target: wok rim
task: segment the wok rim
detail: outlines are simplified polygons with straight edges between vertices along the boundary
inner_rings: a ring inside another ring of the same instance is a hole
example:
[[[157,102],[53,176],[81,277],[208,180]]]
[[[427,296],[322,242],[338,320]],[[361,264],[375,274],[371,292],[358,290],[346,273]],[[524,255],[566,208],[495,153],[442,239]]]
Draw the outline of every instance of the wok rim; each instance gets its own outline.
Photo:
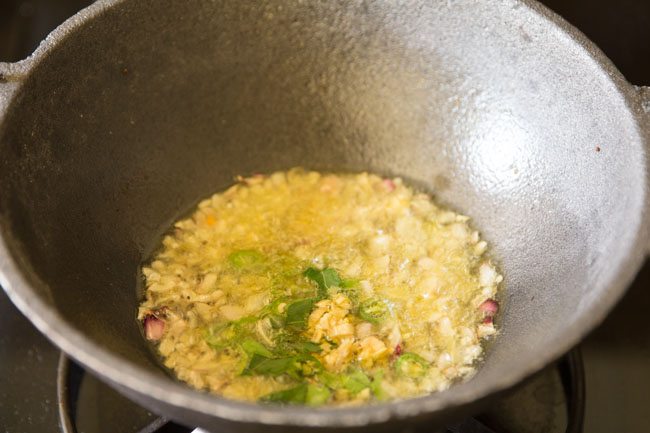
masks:
[[[476,403],[514,386],[566,353],[602,321],[622,296],[641,265],[645,255],[645,246],[647,213],[643,204],[636,211],[634,221],[628,225],[625,237],[620,239],[621,250],[626,252],[618,258],[617,269],[603,295],[588,312],[583,313],[574,327],[556,336],[551,349],[542,350],[526,357],[531,361],[511,369],[497,380],[483,381],[473,388],[462,385],[456,386],[445,392],[412,399],[348,408],[319,408],[270,406],[234,401],[194,390],[179,382],[163,381],[150,370],[136,366],[96,343],[66,322],[60,314],[34,291],[33,285],[27,276],[29,269],[21,269],[17,254],[8,242],[3,228],[0,238],[0,283],[12,301],[37,329],[69,356],[108,382],[169,406],[235,422],[306,427],[354,427],[441,412]],[[641,127],[643,121],[638,94],[600,49],[584,35],[551,10],[533,0],[515,0],[558,31],[586,53],[587,58],[595,63],[600,71],[608,75],[631,117],[635,118],[640,143],[649,141]],[[58,45],[65,42],[66,37],[102,14],[128,0],[99,0],[71,17],[50,33],[30,57],[16,63],[0,63],[0,76],[6,81],[21,81]],[[647,161],[644,157],[643,164],[644,184],[640,203],[647,203]]]

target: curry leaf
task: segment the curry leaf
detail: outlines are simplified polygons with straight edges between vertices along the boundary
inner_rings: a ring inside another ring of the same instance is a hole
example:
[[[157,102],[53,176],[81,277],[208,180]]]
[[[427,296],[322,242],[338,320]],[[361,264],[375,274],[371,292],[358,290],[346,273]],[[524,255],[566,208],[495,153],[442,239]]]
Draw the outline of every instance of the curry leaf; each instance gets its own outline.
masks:
[[[264,345],[257,341],[252,339],[246,339],[239,344],[247,355],[251,356],[256,355],[260,355],[265,357],[269,357],[269,358],[273,356],[272,352],[267,349]]]
[[[253,354],[248,365],[242,373],[244,375],[252,375],[256,374],[273,376],[277,376],[294,371],[296,361],[294,357],[273,359],[259,354]]]
[[[330,372],[324,371],[319,374],[319,378],[321,382],[330,388],[335,389],[347,389],[351,394],[356,394],[365,389],[371,387],[372,383],[369,377],[361,370],[355,370],[347,374],[335,374]]]
[[[302,404],[306,402],[308,394],[308,385],[304,383],[295,387],[280,391],[269,394],[261,398],[261,400],[267,402],[283,403],[298,404]]]
[[[357,370],[343,377],[342,383],[343,387],[352,393],[356,394],[366,388],[370,388],[371,382],[367,375],[360,370]]]
[[[331,268],[326,268],[321,270],[311,267],[304,271],[304,275],[318,285],[318,293],[321,298],[327,297],[329,287],[338,287],[341,283],[341,278],[335,270]]]
[[[327,371],[320,372],[319,378],[320,382],[332,389],[339,389],[343,387],[343,376],[339,374],[335,374]]]
[[[330,390],[326,387],[318,385],[302,383],[295,387],[272,393],[262,397],[261,401],[290,404],[307,404],[313,406],[318,406],[327,402],[331,396]]]
[[[297,350],[308,353],[317,353],[322,351],[322,350],[321,346],[315,343],[308,341],[306,342],[302,342],[297,344]]]
[[[384,375],[383,371],[379,370],[374,375],[372,383],[370,384],[370,388],[372,392],[376,399],[380,401],[384,401],[388,399],[388,395],[382,386]]]
[[[295,365],[297,369],[293,372],[289,372],[289,376],[290,375],[295,378],[299,378],[301,376],[312,376],[320,373],[323,369],[322,363],[318,359],[307,353],[302,353],[295,356],[296,361]]]
[[[286,321],[285,323],[290,326],[303,327],[306,323],[307,318],[311,312],[315,303],[315,299],[310,298],[297,301],[291,304],[287,308]]]

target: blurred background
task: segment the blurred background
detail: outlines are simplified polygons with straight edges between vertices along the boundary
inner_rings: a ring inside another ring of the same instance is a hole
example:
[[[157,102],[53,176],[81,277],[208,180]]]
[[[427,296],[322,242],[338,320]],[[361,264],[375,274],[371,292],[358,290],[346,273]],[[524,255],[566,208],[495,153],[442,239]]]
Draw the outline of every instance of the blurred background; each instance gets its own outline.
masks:
[[[650,433],[650,404],[647,397],[650,393],[650,265],[646,264],[627,294],[607,320],[581,345],[585,366],[587,396],[586,400],[585,433]],[[542,2],[580,29],[603,50],[629,81],[637,85],[650,85],[650,0],[543,0]],[[0,61],[11,62],[25,58],[52,29],[79,10],[92,2],[81,0],[0,0]],[[2,330],[3,338],[10,338],[11,328]],[[9,305],[6,296],[0,291],[0,302]],[[0,407],[3,399],[12,398],[0,391]],[[25,320],[16,315],[12,320]],[[5,431],[1,423],[0,431]]]

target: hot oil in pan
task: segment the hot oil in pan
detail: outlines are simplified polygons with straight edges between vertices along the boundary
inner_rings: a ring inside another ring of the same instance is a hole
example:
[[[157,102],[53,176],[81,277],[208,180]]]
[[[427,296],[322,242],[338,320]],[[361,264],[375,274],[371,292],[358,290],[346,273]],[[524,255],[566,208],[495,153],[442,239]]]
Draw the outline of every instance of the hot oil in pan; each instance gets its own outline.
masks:
[[[468,248],[472,251],[481,251],[471,253],[476,255],[476,259],[472,259],[473,266],[477,269],[476,281],[477,287],[481,289],[479,294],[472,298],[458,298],[464,292],[459,292],[456,288],[452,293],[453,300],[457,305],[459,301],[464,305],[477,304],[473,307],[477,310],[468,309],[467,313],[463,312],[463,315],[471,313],[477,316],[479,323],[475,331],[470,328],[460,326],[456,331],[452,328],[459,325],[454,325],[448,316],[449,312],[444,314],[439,311],[426,311],[432,315],[431,323],[426,322],[426,329],[422,330],[428,335],[438,334],[438,344],[446,339],[452,338],[455,335],[462,335],[462,339],[460,344],[468,345],[472,338],[476,339],[477,333],[479,337],[474,346],[461,346],[462,351],[452,354],[448,353],[443,349],[441,354],[438,358],[433,358],[434,355],[427,355],[426,348],[431,347],[432,354],[434,349],[431,342],[425,342],[426,346],[419,346],[420,350],[415,342],[408,341],[408,337],[404,338],[400,332],[400,328],[405,327],[408,331],[408,325],[404,325],[405,322],[400,325],[399,322],[395,322],[394,328],[396,329],[399,336],[390,347],[392,333],[389,335],[384,335],[385,341],[382,341],[375,337],[375,333],[387,332],[381,330],[382,328],[378,326],[367,332],[368,336],[360,335],[360,330],[354,331],[354,323],[358,322],[357,326],[366,326],[370,329],[373,323],[380,323],[373,320],[376,319],[364,315],[367,302],[371,300],[369,298],[362,301],[359,305],[354,307],[346,306],[339,307],[349,312],[351,318],[353,314],[358,314],[357,318],[350,321],[348,326],[352,329],[351,337],[350,341],[354,340],[359,342],[359,347],[352,352],[362,362],[367,360],[363,356],[368,356],[368,352],[364,352],[365,348],[364,343],[371,340],[380,345],[380,348],[385,354],[388,349],[392,355],[390,355],[391,363],[386,365],[393,365],[389,371],[393,374],[394,380],[398,383],[406,377],[415,380],[417,379],[418,383],[422,383],[420,377],[429,377],[420,375],[423,370],[428,375],[427,371],[434,371],[438,375],[443,375],[447,377],[442,384],[447,383],[441,388],[433,388],[426,392],[444,389],[452,383],[454,383],[464,376],[469,377],[470,373],[474,372],[483,350],[478,344],[482,342],[480,337],[494,333],[493,318],[499,307],[497,302],[489,298],[495,296],[497,284],[501,282],[502,277],[498,275],[495,269],[487,259],[481,257],[486,248],[486,244],[480,240],[477,232],[470,230],[466,223],[468,218],[462,216],[438,207],[431,203],[429,198],[421,194],[413,193],[408,188],[402,187],[402,183],[400,179],[382,179],[378,177],[373,177],[366,174],[365,173],[346,178],[345,176],[341,177],[337,175],[323,175],[314,172],[306,173],[299,171],[291,171],[287,173],[276,173],[268,178],[260,175],[244,179],[240,179],[241,184],[228,190],[223,196],[219,195],[215,195],[216,198],[210,199],[201,204],[200,209],[194,216],[192,220],[185,220],[175,224],[175,230],[164,232],[161,236],[170,235],[169,244],[174,246],[170,251],[166,251],[166,255],[163,262],[158,262],[158,267],[154,266],[156,270],[152,269],[148,269],[147,275],[158,275],[154,280],[152,276],[153,285],[157,285],[158,278],[162,278],[159,273],[164,271],[165,261],[173,260],[173,255],[178,253],[175,248],[181,251],[186,251],[189,245],[198,243],[198,239],[206,239],[201,236],[200,230],[206,230],[210,231],[210,226],[215,225],[215,219],[210,212],[217,211],[210,207],[215,203],[227,203],[226,208],[231,207],[237,207],[228,200],[243,200],[244,206],[246,203],[246,197],[250,195],[254,195],[256,190],[267,188],[270,190],[264,194],[268,195],[257,196],[257,200],[264,201],[264,199],[269,197],[270,192],[279,192],[272,189],[278,186],[273,184],[280,182],[279,185],[291,184],[291,182],[295,182],[302,177],[308,186],[314,188],[316,195],[323,194],[323,197],[318,196],[318,205],[322,206],[321,200],[325,204],[324,207],[327,208],[327,202],[331,208],[332,201],[328,202],[327,194],[333,189],[337,189],[334,200],[339,199],[337,206],[343,206],[347,202],[340,200],[338,194],[343,194],[346,190],[341,190],[338,185],[347,182],[353,182],[353,185],[362,190],[356,191],[351,195],[346,198],[352,198],[352,208],[348,213],[355,210],[357,206],[362,206],[353,201],[358,198],[361,191],[366,191],[361,187],[367,187],[367,184],[374,182],[372,187],[368,187],[366,192],[370,190],[371,196],[376,195],[386,202],[381,204],[381,208],[378,214],[380,218],[391,214],[391,207],[394,202],[401,203],[399,206],[406,206],[409,215],[415,214],[417,215],[430,213],[429,219],[423,220],[423,223],[430,223],[430,230],[442,230],[438,236],[443,238],[442,245],[451,244],[459,248]],[[352,302],[353,297],[348,298],[348,294],[339,287],[346,287],[345,278],[346,280],[346,262],[335,262],[339,264],[335,266],[341,274],[340,277],[335,269],[330,269],[325,263],[316,263],[323,260],[318,256],[309,256],[315,265],[315,269],[311,267],[305,271],[305,276],[312,279],[320,285],[323,279],[332,278],[338,279],[338,281],[332,284],[334,293],[329,293],[311,303],[310,310],[317,307],[312,304],[316,304],[318,309],[326,307],[318,307],[322,304],[324,305],[330,302],[334,302],[330,308],[339,308],[336,299],[341,298],[346,305]],[[277,342],[266,341],[262,338],[263,345],[260,341],[253,341],[246,346],[241,346],[246,354],[240,361],[250,362],[246,368],[245,364],[243,370],[240,365],[237,369],[245,372],[244,375],[249,376],[252,374],[258,374],[262,377],[267,377],[268,373],[275,377],[275,373],[264,372],[262,371],[257,372],[252,368],[254,363],[256,369],[260,358],[266,359],[262,362],[270,363],[285,360],[282,357],[278,358],[279,355],[268,350],[270,348],[275,351],[277,347]],[[373,260],[368,263],[375,264],[378,262],[373,251],[379,249],[385,253],[389,253],[400,262],[399,252],[402,251],[400,246],[399,241],[395,242],[396,247],[389,251],[384,251],[381,249],[386,249],[386,243],[390,240],[388,235],[383,233],[385,228],[389,234],[390,232],[389,226],[395,226],[395,236],[405,237],[405,222],[409,218],[402,218],[395,221],[389,219],[390,224],[386,227],[380,226],[376,227],[376,233],[374,233],[366,240],[364,240],[364,249],[370,250],[369,256],[368,260]],[[144,336],[148,335],[151,340],[157,340],[163,336],[163,332],[161,329],[159,337],[150,337],[157,326],[149,326],[153,323],[158,325],[162,322],[164,328],[168,325],[173,316],[178,314],[180,304],[174,307],[173,302],[169,300],[169,293],[165,293],[163,298],[168,300],[162,303],[170,304],[169,310],[166,305],[157,305],[153,301],[145,303],[146,305],[144,312],[141,309],[140,318],[144,317],[147,322],[147,329],[143,332]],[[318,369],[323,368],[331,373],[331,371],[340,371],[339,365],[330,361],[331,355],[339,356],[339,345],[346,344],[350,342],[343,339],[335,340],[329,340],[329,337],[314,337],[312,334],[311,338],[310,347],[315,347],[319,350],[312,349],[313,355],[309,355],[314,361],[318,361]],[[410,259],[414,264],[417,260],[417,267],[406,271],[407,274],[416,276],[421,275],[428,277],[435,275],[434,268],[436,265],[434,258],[427,256],[433,253],[429,252],[423,256],[419,256]],[[191,267],[187,272],[183,271],[179,271],[178,265],[173,265],[175,266],[172,270],[176,276],[184,278],[186,281],[190,281],[197,285],[197,291],[205,276],[206,281],[209,279],[207,275],[200,274],[201,270],[197,263],[199,262],[191,262],[194,264],[186,265]],[[412,313],[405,310],[407,304],[401,305],[398,299],[401,295],[403,297],[409,289],[405,289],[401,287],[396,287],[392,293],[387,291],[387,298],[378,304],[374,301],[373,308],[379,308],[375,305],[395,305],[399,312],[406,311],[405,314]],[[262,254],[257,252],[251,253],[249,249],[242,251],[230,251],[229,260],[234,254],[236,258],[236,263],[244,263],[244,265],[237,264],[236,266],[247,266],[253,259],[257,260]],[[261,239],[273,239],[275,233],[283,231],[276,227],[274,232],[264,232],[264,223],[256,220],[255,224],[251,225],[247,230],[260,233]],[[218,234],[217,245],[224,239],[228,240],[229,232],[236,231],[241,228],[236,219],[230,226],[224,228],[227,230]],[[289,312],[287,313],[287,324],[283,325],[282,332],[291,327],[288,325],[291,314],[291,308],[297,304],[304,303],[305,300],[298,299],[299,302],[289,303],[297,300],[295,299],[290,299],[283,305],[289,304]],[[354,368],[364,368],[364,372],[358,373],[367,379],[363,379],[368,382],[368,387],[371,387],[370,382],[375,383],[376,379],[375,376],[365,375],[365,368],[373,367],[373,363],[366,363]],[[268,394],[274,397],[277,396],[286,397],[286,381],[275,382],[279,389],[275,394]],[[332,400],[335,397],[329,397],[332,391],[337,391],[337,385],[331,385],[331,381],[322,383],[326,384],[329,390],[321,403]],[[184,306],[181,314],[185,314],[185,308],[192,308],[195,303],[191,301],[191,297],[189,294],[186,301],[184,294],[180,300]],[[426,304],[428,299],[432,296],[432,292],[426,290],[415,294],[423,298],[418,302]],[[229,329],[227,323],[238,323],[238,318],[228,318],[228,314],[224,313],[222,305],[220,314],[231,322],[226,322],[226,328],[223,328],[222,325],[218,325],[219,329]],[[138,282],[140,297],[143,293],[145,288],[145,275],[141,273]],[[238,344],[246,343],[248,336],[242,339],[236,339],[232,342],[225,345],[227,350],[231,349],[234,343],[236,348]],[[192,232],[188,235],[192,241],[188,244],[183,244],[183,240],[184,230],[197,230],[196,234]],[[428,289],[433,284],[430,277],[425,283],[418,283],[418,290]],[[144,262],[149,263],[163,250],[152,248],[152,253],[148,255],[149,259]],[[218,351],[212,342],[216,338],[220,339],[221,335],[214,334],[210,331],[209,339],[210,337],[209,345]],[[189,323],[196,322],[196,311],[189,314],[194,314],[194,317],[188,317],[182,324],[183,329],[187,324],[189,319]],[[303,245],[302,241],[292,247],[296,252],[296,257],[300,256],[299,252]],[[344,232],[346,228],[345,223],[336,219],[336,224],[341,223],[340,232],[337,232],[337,236]],[[331,249],[333,244],[335,246],[338,239],[326,239],[325,243]],[[154,349],[153,353],[156,359],[162,363],[162,358],[157,354],[160,352],[150,345],[150,349]],[[312,236],[316,236],[308,230],[302,234],[307,239],[311,239]],[[314,379],[320,380],[320,373],[311,373],[314,374],[319,374],[319,376],[310,376],[309,383],[313,383]],[[203,387],[205,383],[202,379],[192,385],[196,387]],[[321,273],[322,275],[311,278],[307,271],[317,273]],[[410,240],[406,243],[412,243],[418,236],[406,236]],[[302,202],[292,203],[292,207],[301,208]],[[301,189],[306,188],[302,186],[290,194],[300,194]],[[239,308],[241,311],[241,307],[235,306],[231,307],[227,305],[228,311]],[[252,322],[259,324],[268,317],[265,319],[258,318]],[[225,397],[242,398],[227,393],[226,392]],[[455,364],[459,356],[463,357],[461,363]],[[217,362],[217,365],[228,365],[228,361],[224,362]],[[343,312],[344,320],[348,320],[347,312]],[[237,291],[237,296],[240,297],[246,293]],[[362,283],[369,283],[364,279],[363,281],[354,283],[358,285]],[[317,356],[321,351],[325,351],[326,355]],[[285,239],[281,242],[276,241],[276,245],[284,244]],[[295,281],[291,283],[300,286],[300,281]],[[172,289],[163,287],[163,293]],[[424,357],[420,356],[420,354],[413,352],[414,349],[419,351]],[[458,284],[458,280],[452,280],[451,284]],[[434,293],[434,298],[442,296],[438,293]],[[321,207],[318,212],[327,214]],[[201,357],[207,350],[203,349],[200,353]],[[379,257],[379,259],[387,258],[390,256],[387,255]],[[268,246],[261,251],[269,252]],[[297,402],[294,400],[278,400],[280,401]],[[236,218],[243,218],[244,222],[246,220],[241,214]],[[253,354],[247,351],[252,348],[254,349]],[[303,320],[310,316],[308,311]],[[379,356],[371,361],[378,362]],[[305,195],[305,200],[309,201],[310,197]],[[222,341],[217,347],[224,347]],[[408,258],[402,263],[409,264]],[[329,277],[324,276],[327,272],[331,273]],[[403,335],[413,335],[412,331]],[[172,317],[167,316],[166,312],[172,314]],[[213,275],[214,283],[218,279]],[[381,374],[383,378],[384,370],[381,369]],[[407,194],[403,197],[397,195],[399,194]],[[188,381],[187,376],[181,379]],[[267,388],[272,390],[273,382],[270,389],[266,383]],[[298,298],[305,297],[302,293]],[[176,360],[171,364],[176,366]],[[295,389],[300,389],[300,383]],[[277,312],[284,314],[284,310]],[[175,325],[172,322],[170,329]],[[340,219],[340,214],[335,216]],[[371,224],[372,218],[367,224]],[[348,243],[344,247],[349,248]],[[186,263],[184,257],[182,263]],[[301,281],[307,280],[301,277]],[[319,243],[323,244],[322,238]],[[478,301],[476,296],[481,297]],[[213,328],[210,324],[208,329]],[[300,336],[305,337],[303,332]],[[448,285],[451,283],[447,282],[444,284]],[[408,200],[404,202],[406,196]],[[242,205],[238,201],[237,205]],[[325,227],[330,227],[326,223]],[[318,226],[318,231],[322,228]],[[206,244],[206,240],[201,241]],[[388,262],[383,266],[388,266]],[[244,276],[236,278],[238,280]],[[238,285],[236,289],[241,289]],[[443,298],[445,303],[447,298]],[[209,301],[199,301],[203,303]],[[316,309],[313,314],[317,314]],[[188,345],[183,342],[183,346]],[[168,348],[167,353],[169,353],[169,343]],[[263,347],[265,343],[268,347]],[[296,377],[287,372],[292,377]],[[225,332],[220,330],[218,333]],[[172,351],[177,350],[173,347]],[[360,185],[354,185],[355,182]],[[237,194],[242,196],[238,198]],[[442,251],[445,251],[446,245]],[[318,253],[309,253],[313,255]],[[159,290],[157,290],[151,293],[155,293]],[[321,341],[320,338],[326,338]],[[269,307],[270,304],[263,308]],[[310,209],[307,205],[306,209]],[[310,241],[306,241],[308,245]],[[187,274],[183,276],[183,272]],[[326,328],[323,332],[327,332]],[[348,367],[346,371],[350,371]],[[232,380],[236,380],[235,376]],[[380,394],[372,394],[376,396]],[[449,308],[445,307],[446,311]],[[355,179],[351,181],[348,179]],[[336,254],[331,252],[329,254]],[[389,290],[391,285],[389,283]],[[443,290],[439,288],[436,290]],[[438,305],[434,303],[433,306]],[[263,309],[258,311],[265,311]],[[236,375],[238,377],[241,373]],[[244,399],[251,399],[249,397]],[[394,196],[389,195],[394,194]]]

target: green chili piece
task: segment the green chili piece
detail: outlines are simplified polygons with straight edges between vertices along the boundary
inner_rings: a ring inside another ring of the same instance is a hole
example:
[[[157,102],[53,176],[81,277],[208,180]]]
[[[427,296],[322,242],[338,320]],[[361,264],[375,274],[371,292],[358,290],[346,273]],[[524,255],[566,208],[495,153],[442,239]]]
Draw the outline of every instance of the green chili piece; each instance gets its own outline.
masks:
[[[383,300],[376,298],[371,298],[362,302],[358,310],[358,314],[362,319],[371,323],[376,324],[381,322],[385,320],[389,315],[389,311],[387,303]]]
[[[395,366],[396,372],[400,375],[412,378],[418,378],[425,375],[430,365],[429,362],[424,359],[420,356],[414,353],[407,352],[402,354],[395,362]]]
[[[319,406],[323,404],[327,403],[331,396],[331,391],[326,387],[318,385],[309,384],[307,388],[306,398],[305,403],[311,406]]]
[[[240,250],[232,252],[228,257],[228,260],[231,265],[238,269],[247,269],[256,266],[260,264],[264,261],[264,256],[259,252],[255,250]]]

